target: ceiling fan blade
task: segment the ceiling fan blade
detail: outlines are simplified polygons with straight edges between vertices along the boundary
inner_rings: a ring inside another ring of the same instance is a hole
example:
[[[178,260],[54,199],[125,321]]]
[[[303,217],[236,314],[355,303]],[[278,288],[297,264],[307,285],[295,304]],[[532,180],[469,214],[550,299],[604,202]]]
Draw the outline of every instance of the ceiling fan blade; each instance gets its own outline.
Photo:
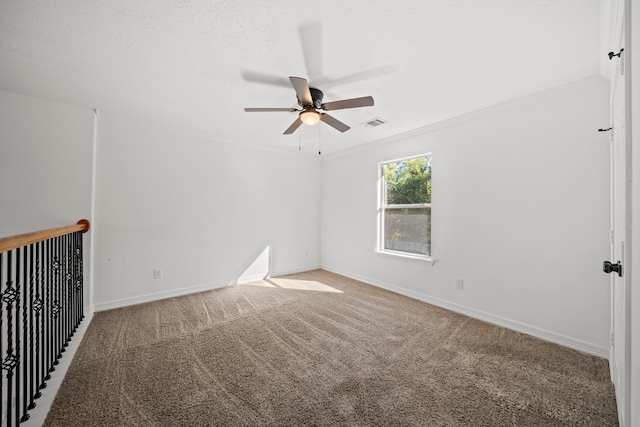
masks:
[[[323,45],[322,22],[310,22],[312,23],[301,24],[298,28],[308,79],[313,83],[323,75]]]
[[[290,87],[290,82],[286,78],[252,71],[248,70],[242,70],[242,78],[246,81],[264,84],[275,86],[284,87]]]
[[[293,112],[298,111],[297,109],[293,108],[244,108],[245,113],[246,112]]]
[[[361,82],[364,80],[381,77],[395,72],[395,67],[390,65],[386,65],[373,69],[359,72],[336,78],[324,78],[312,79],[312,84],[325,89],[352,83]]]
[[[336,129],[341,132],[344,132],[350,129],[350,126],[349,126],[344,123],[325,113],[322,113],[321,116],[320,120]]]
[[[283,134],[291,134],[296,131],[298,127],[302,124],[302,122],[299,117],[292,123],[292,124],[290,127],[285,130]]]
[[[326,103],[321,105],[321,108],[327,111],[331,111],[335,110],[353,108],[370,106],[374,106],[374,99],[370,96],[366,96],[368,97],[363,97],[344,100],[337,101]]]
[[[305,105],[313,105],[313,102],[307,81],[303,78],[290,76],[289,78],[295,90],[299,100]]]

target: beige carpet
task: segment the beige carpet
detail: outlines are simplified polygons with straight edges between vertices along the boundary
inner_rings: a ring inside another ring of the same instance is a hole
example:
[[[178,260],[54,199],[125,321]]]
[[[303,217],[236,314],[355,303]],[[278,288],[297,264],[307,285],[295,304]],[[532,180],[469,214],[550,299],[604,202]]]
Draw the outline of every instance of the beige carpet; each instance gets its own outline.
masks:
[[[617,426],[616,408],[607,361],[485,323],[331,273],[319,270],[301,274],[99,313],[95,315],[71,365],[44,425],[49,426],[456,426]]]

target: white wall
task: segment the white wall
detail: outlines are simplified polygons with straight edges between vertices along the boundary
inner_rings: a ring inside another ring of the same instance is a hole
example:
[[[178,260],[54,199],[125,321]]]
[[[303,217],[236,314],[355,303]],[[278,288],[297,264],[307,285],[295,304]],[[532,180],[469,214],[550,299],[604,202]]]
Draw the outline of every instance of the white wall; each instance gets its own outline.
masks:
[[[91,211],[93,138],[94,113],[92,109],[0,90],[0,237],[74,224],[82,218],[90,219]]]
[[[89,108],[0,90],[0,237],[4,237],[57,227],[72,225],[81,219],[92,219],[92,166],[94,139],[94,111]],[[91,275],[90,251],[92,231],[84,235],[84,260],[85,306],[90,309]]]
[[[609,202],[608,137],[595,131],[608,123],[608,91],[606,81],[597,78],[469,116],[450,125],[435,127],[384,143],[373,144],[368,148],[324,159],[322,167],[321,262],[324,268],[356,278],[605,357],[608,353],[609,319],[609,277],[602,273],[601,264],[608,256]],[[426,152],[433,153],[433,264],[376,254],[377,162]],[[464,278],[464,290],[455,290],[455,278]]]
[[[95,261],[95,285],[94,304],[98,310],[211,288],[271,275],[277,275],[319,267],[319,194],[320,164],[319,159],[221,143],[186,131],[109,112],[99,112],[96,178]],[[153,278],[153,269],[163,269],[163,278],[159,280]]]

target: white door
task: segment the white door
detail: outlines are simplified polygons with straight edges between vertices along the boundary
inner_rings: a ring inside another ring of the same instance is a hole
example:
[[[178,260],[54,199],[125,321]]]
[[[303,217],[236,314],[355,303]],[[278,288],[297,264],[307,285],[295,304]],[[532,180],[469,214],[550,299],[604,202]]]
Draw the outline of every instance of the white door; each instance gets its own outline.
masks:
[[[630,412],[630,374],[629,370],[630,352],[630,285],[629,276],[625,271],[626,266],[630,266],[630,261],[626,254],[625,243],[631,241],[628,227],[630,199],[629,195],[630,183],[629,177],[631,170],[627,162],[630,155],[629,138],[627,138],[625,124],[626,120],[624,60],[624,50],[620,55],[612,57],[611,86],[611,124],[610,139],[611,161],[611,253],[610,265],[603,267],[611,271],[611,338],[610,361],[611,376],[615,389],[621,426],[627,426]],[[620,32],[620,49],[624,48],[623,26]]]

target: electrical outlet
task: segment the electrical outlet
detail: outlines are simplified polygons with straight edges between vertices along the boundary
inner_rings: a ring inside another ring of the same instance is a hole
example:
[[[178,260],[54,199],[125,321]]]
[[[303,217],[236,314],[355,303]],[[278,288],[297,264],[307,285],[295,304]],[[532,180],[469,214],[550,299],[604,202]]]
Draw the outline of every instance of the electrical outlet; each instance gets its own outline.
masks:
[[[456,289],[461,290],[463,290],[464,286],[464,284],[463,279],[459,278],[457,278],[455,279]]]
[[[154,275],[154,279],[162,279],[163,275],[162,269],[154,269],[153,273]]]

